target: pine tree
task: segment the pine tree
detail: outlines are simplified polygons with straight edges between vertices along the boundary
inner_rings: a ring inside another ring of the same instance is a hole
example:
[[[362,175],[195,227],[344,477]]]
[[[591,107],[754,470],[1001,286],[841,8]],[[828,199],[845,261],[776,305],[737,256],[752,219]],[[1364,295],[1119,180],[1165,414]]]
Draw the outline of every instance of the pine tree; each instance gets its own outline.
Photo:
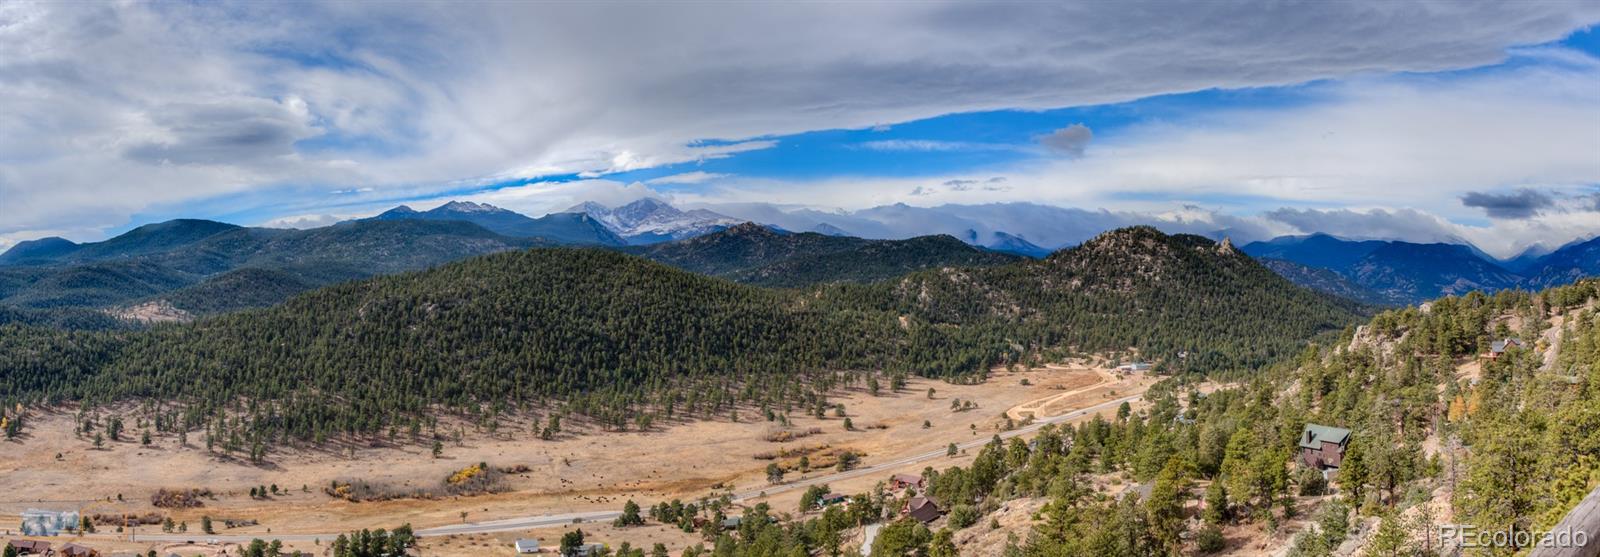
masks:
[[[640,507],[634,501],[630,499],[625,504],[621,515],[614,521],[614,525],[618,527],[625,527],[645,524],[640,514]]]

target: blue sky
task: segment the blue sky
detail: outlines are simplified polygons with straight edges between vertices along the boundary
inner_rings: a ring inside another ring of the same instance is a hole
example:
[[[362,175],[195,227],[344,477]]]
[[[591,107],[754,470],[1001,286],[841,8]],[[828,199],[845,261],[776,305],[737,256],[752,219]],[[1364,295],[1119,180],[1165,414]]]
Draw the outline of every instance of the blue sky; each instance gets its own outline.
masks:
[[[1314,85],[1231,90],[1213,89],[1189,93],[1156,96],[1124,103],[1043,110],[1007,110],[952,114],[873,128],[826,130],[779,137],[752,138],[776,140],[777,147],[734,155],[727,158],[682,163],[604,176],[622,182],[642,181],[694,171],[761,178],[794,180],[847,176],[870,177],[935,177],[958,173],[1002,173],[1020,163],[1059,156],[1040,146],[1039,138],[1065,127],[1080,123],[1093,131],[1095,138],[1110,138],[1132,124],[1181,120],[1197,114],[1230,109],[1274,109],[1315,102]]]
[[[424,207],[466,197],[538,215],[589,199],[615,204],[646,195],[726,211],[751,205],[853,212],[898,202],[920,207],[1013,203],[1116,212],[1153,223],[1212,219],[1220,229],[1245,219],[1256,235],[1325,231],[1420,240],[1467,239],[1495,253],[1600,234],[1600,32],[1600,9],[1588,3],[1390,5],[1348,1],[1272,11],[1244,1],[1141,10],[1112,5],[862,3],[845,9],[793,6],[415,4],[400,6],[318,2],[289,8],[258,3],[0,6],[0,102],[19,109],[1,116],[0,246],[48,234],[92,241],[149,222],[184,216],[280,226],[316,226],[406,203]]]

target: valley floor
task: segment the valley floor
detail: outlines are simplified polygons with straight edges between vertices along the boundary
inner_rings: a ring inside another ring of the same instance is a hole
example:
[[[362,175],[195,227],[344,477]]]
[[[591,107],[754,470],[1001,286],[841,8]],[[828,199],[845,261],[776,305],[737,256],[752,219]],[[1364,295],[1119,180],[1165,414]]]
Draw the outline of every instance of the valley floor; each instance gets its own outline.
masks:
[[[447,442],[439,459],[425,443],[276,451],[263,466],[209,454],[196,433],[183,448],[175,437],[156,436],[148,447],[140,444],[138,429],[101,449],[74,433],[71,411],[33,417],[21,442],[0,443],[0,531],[16,532],[19,512],[32,508],[104,513],[161,513],[189,526],[186,534],[162,535],[158,526],[143,527],[138,534],[107,532],[86,536],[82,543],[112,550],[164,550],[171,542],[282,539],[292,548],[321,553],[335,534],[363,528],[391,528],[408,522],[423,535],[423,555],[511,555],[511,540],[537,536],[545,547],[557,546],[562,531],[581,526],[593,541],[642,547],[662,542],[674,552],[700,541],[699,536],[655,524],[618,531],[608,521],[630,498],[644,507],[676,498],[686,500],[730,492],[741,505],[767,501],[776,512],[793,512],[805,486],[825,482],[838,493],[864,492],[893,473],[967,464],[994,434],[1027,435],[1046,422],[1072,422],[1113,413],[1123,400],[1133,403],[1158,378],[1114,373],[1102,365],[1081,362],[1010,372],[998,369],[987,383],[969,386],[913,379],[904,390],[875,397],[862,390],[834,396],[845,405],[856,431],[845,431],[842,418],[789,415],[793,432],[819,428],[820,433],[785,442],[769,442],[767,436],[784,428],[749,409],[737,423],[724,419],[658,425],[653,431],[604,432],[583,424],[563,424],[569,431],[550,441],[539,440],[530,423],[503,424],[494,435],[464,425],[461,443]],[[403,488],[439,486],[453,471],[482,461],[496,467],[528,466],[529,472],[506,475],[506,492],[470,497],[355,503],[331,498],[322,491],[332,481],[361,480]],[[761,455],[783,449],[826,446],[811,457],[822,461],[832,452],[845,449],[863,455],[860,469],[840,475],[831,469],[789,473],[781,485],[768,485]],[[154,509],[149,496],[159,488],[201,488],[216,492],[200,509]],[[266,499],[250,498],[251,487],[275,485],[285,493]],[[222,530],[223,518],[255,520],[257,525]],[[202,515],[218,522],[216,536],[200,533]],[[1036,425],[1005,431],[1008,417],[1018,426],[1029,415],[1036,416]],[[946,446],[961,443],[962,455],[945,457]],[[976,404],[971,410],[952,411],[954,400]]]

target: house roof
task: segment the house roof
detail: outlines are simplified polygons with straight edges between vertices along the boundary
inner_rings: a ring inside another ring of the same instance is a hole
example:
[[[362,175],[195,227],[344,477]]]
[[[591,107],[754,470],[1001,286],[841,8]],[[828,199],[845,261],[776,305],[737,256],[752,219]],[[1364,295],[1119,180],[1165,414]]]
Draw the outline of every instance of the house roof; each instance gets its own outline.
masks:
[[[537,551],[540,547],[538,539],[517,539],[514,543],[515,548],[520,552]]]
[[[1352,432],[1347,429],[1308,423],[1300,436],[1298,444],[1301,448],[1314,449],[1321,448],[1322,442],[1331,442],[1337,444],[1342,444]]]
[[[894,474],[891,478],[902,483],[920,483],[924,480],[920,475],[908,474]]]
[[[51,546],[50,542],[37,540],[21,540],[15,539],[9,541],[7,544],[20,550],[25,550],[37,552],[44,552]]]
[[[907,504],[907,514],[912,517],[924,523],[930,522],[940,517],[941,511],[935,502],[928,498],[919,496],[911,499]]]
[[[67,556],[85,556],[95,554],[94,550],[86,546],[80,545],[73,543],[66,543],[61,548],[60,553]]]
[[[1506,339],[1494,341],[1491,344],[1490,353],[1502,353],[1510,346],[1523,346],[1521,339],[1511,338],[1506,338]]]

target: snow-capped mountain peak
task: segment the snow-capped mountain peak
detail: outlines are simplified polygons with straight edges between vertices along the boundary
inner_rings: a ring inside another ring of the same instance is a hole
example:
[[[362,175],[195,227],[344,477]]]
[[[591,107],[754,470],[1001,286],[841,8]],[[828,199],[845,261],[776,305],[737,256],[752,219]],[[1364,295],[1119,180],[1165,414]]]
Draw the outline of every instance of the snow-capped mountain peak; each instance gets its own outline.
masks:
[[[619,207],[611,208],[592,201],[581,203],[572,207],[568,211],[588,214],[625,238],[631,243],[646,244],[692,237],[724,229],[738,224],[742,221],[704,209],[681,211],[664,201],[653,198],[644,198]]]
[[[436,209],[442,212],[475,213],[501,212],[508,210],[491,205],[478,203],[467,201],[451,201]]]

